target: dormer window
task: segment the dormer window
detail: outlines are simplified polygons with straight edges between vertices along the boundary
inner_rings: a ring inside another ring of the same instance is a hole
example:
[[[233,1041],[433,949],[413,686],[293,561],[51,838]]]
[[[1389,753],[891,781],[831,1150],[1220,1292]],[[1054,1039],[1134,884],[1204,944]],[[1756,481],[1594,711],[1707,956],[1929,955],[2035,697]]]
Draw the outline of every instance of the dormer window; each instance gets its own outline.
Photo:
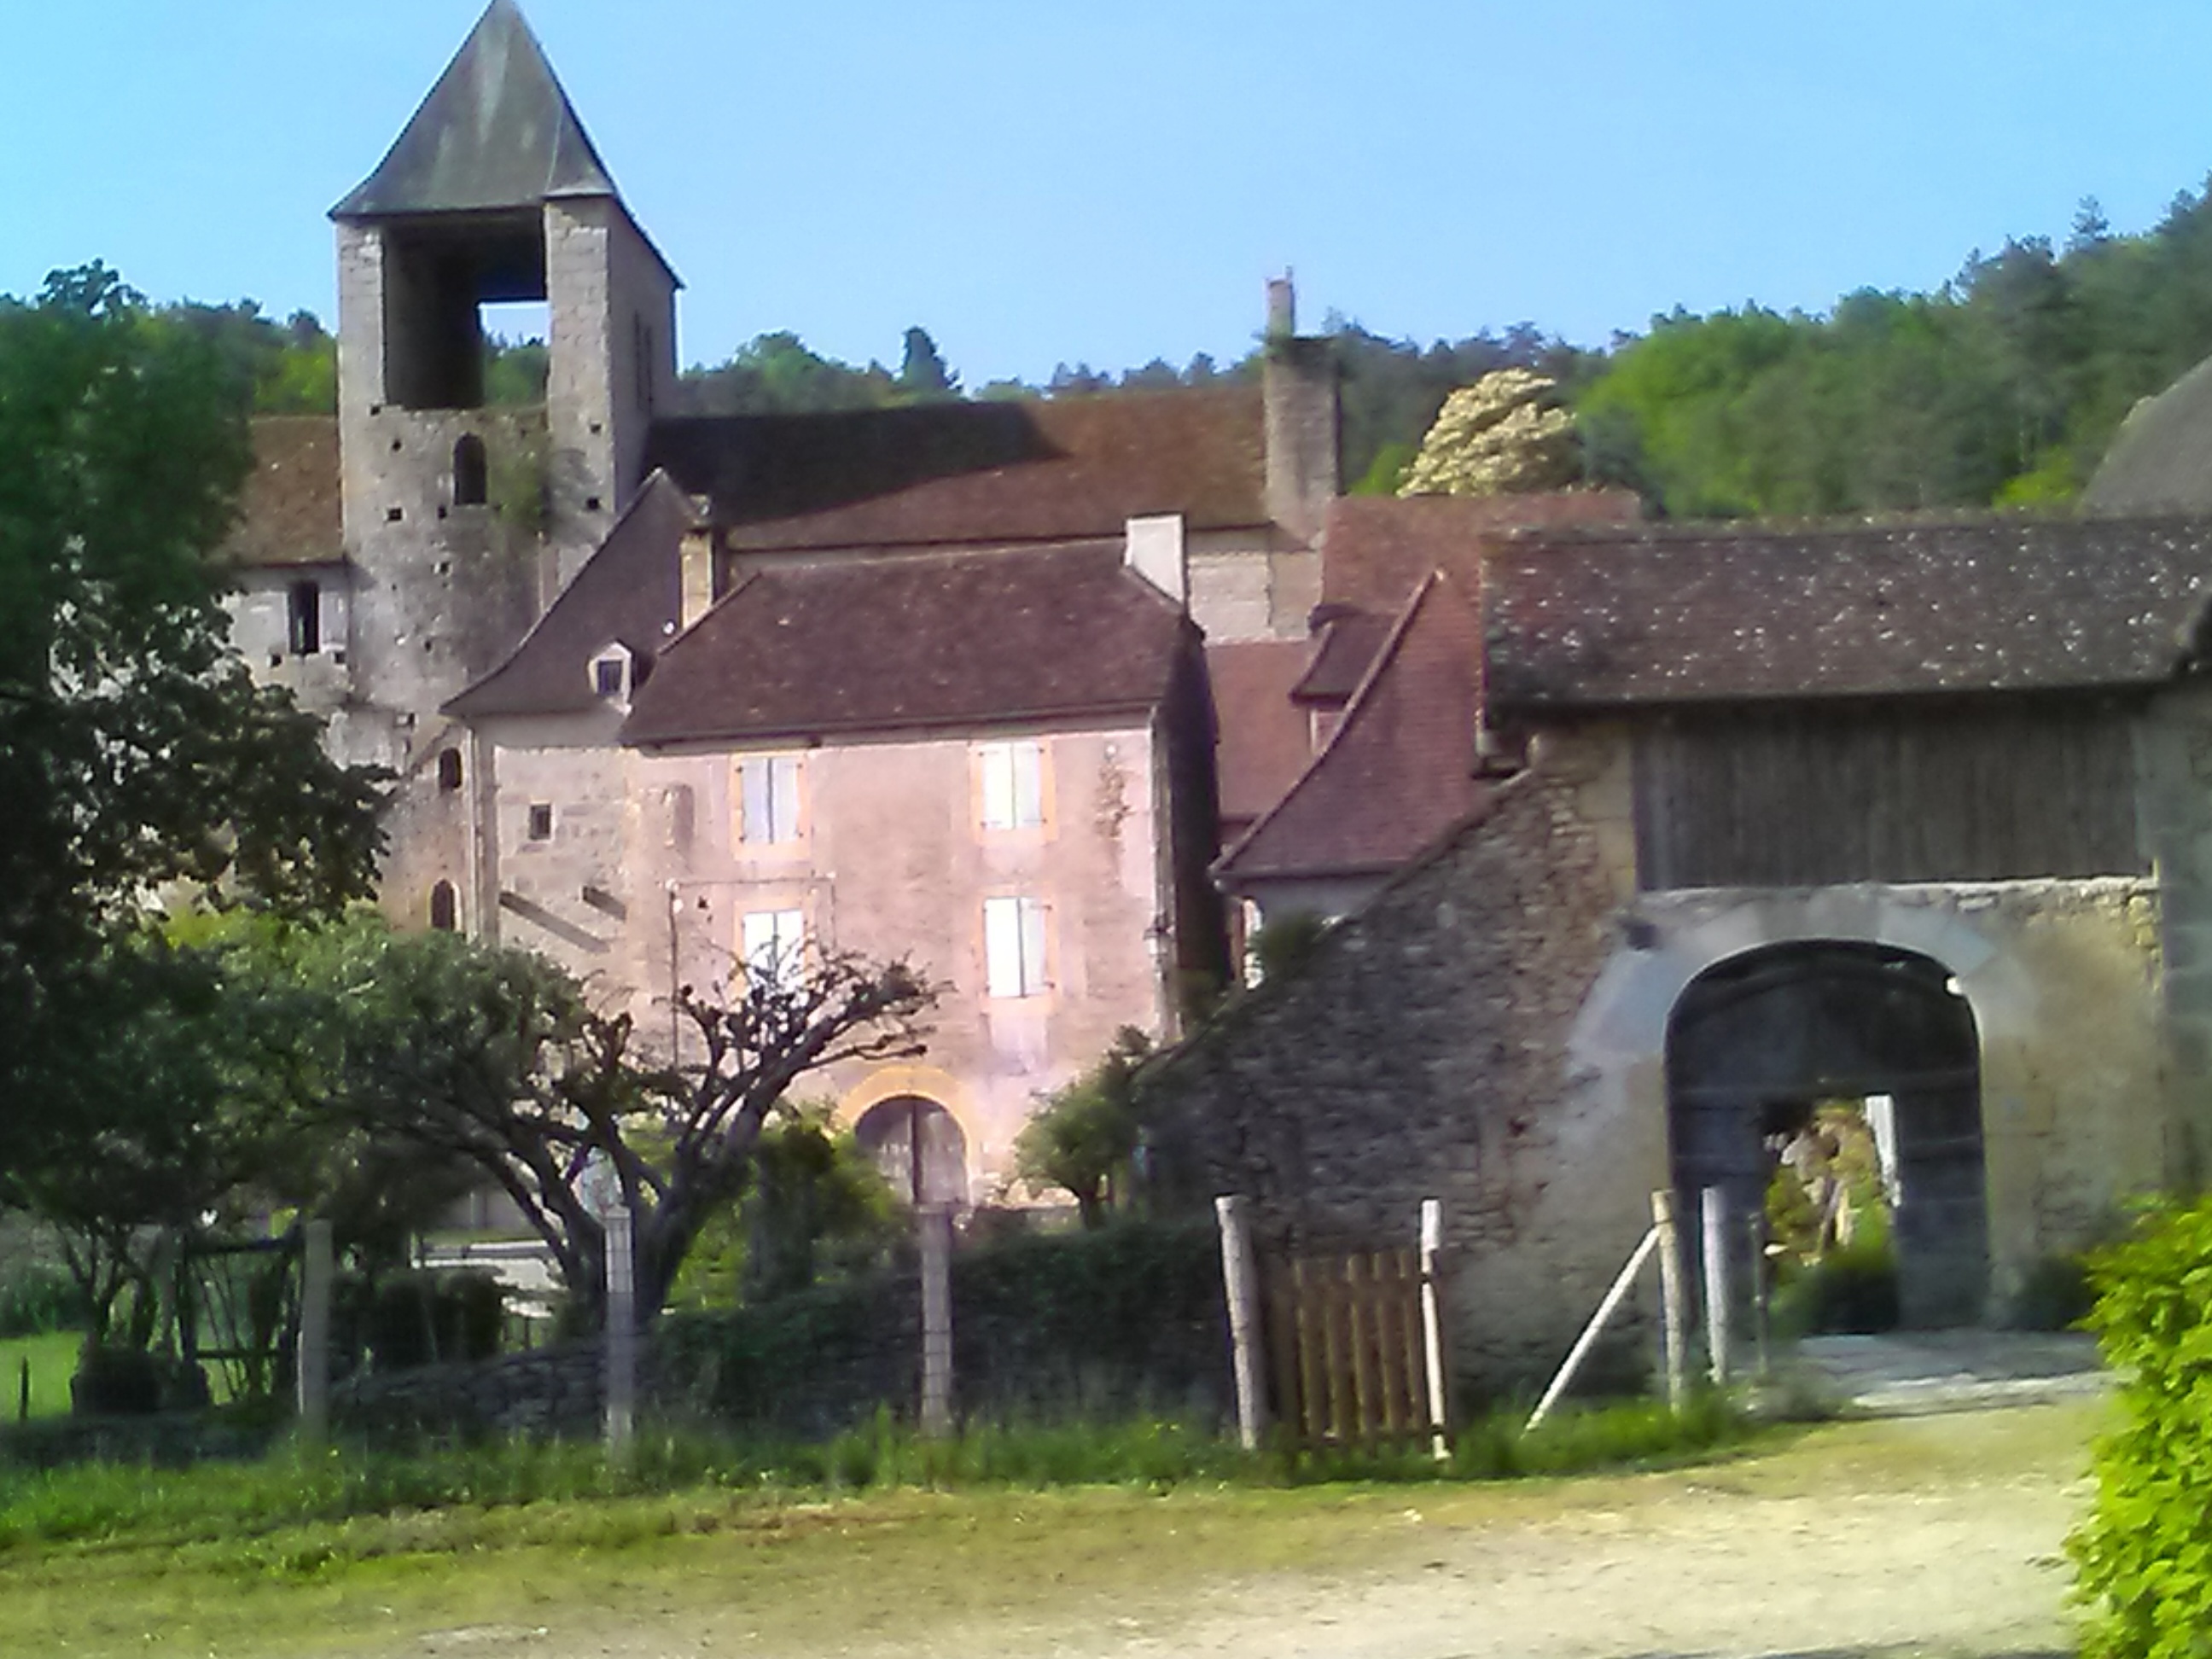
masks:
[[[592,694],[597,697],[626,702],[633,686],[632,669],[633,660],[629,652],[619,645],[612,645],[604,649],[591,660],[589,669]]]

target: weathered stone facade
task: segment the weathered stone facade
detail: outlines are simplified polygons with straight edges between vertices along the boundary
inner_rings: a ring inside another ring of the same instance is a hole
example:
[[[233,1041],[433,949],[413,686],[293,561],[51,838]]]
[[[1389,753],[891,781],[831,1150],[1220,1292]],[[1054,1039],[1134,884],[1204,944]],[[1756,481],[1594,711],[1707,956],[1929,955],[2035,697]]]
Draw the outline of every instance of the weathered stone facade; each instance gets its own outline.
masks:
[[[1480,1390],[1522,1383],[1555,1362],[1649,1221],[1646,1194],[1665,1179],[1665,1122],[1595,1091],[1570,1055],[1572,1024],[1614,944],[1613,903],[1595,834],[1561,781],[1532,771],[1500,787],[1492,810],[1332,930],[1303,969],[1257,990],[1147,1077],[1149,1094],[1162,1116],[1153,1159],[1168,1191],[1188,1205],[1226,1191],[1248,1195],[1262,1238],[1289,1249],[1414,1242],[1421,1200],[1441,1199],[1454,1262],[1450,1339],[1462,1379]]]

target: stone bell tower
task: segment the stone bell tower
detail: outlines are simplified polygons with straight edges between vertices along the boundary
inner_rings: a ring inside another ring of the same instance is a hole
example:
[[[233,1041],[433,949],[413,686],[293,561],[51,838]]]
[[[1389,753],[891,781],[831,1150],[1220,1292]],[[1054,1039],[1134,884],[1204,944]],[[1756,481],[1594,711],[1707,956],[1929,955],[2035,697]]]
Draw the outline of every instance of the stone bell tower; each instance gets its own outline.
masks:
[[[399,775],[382,885],[386,908],[402,921],[467,927],[466,829],[476,787],[441,705],[499,664],[598,544],[638,486],[649,422],[674,395],[674,274],[632,218],[514,0],[495,0],[375,171],[334,208],[338,268],[338,386],[343,538],[352,572],[348,650],[355,696],[341,741],[350,759],[379,761]],[[550,371],[543,405],[487,407],[482,306],[534,300],[548,306]]]

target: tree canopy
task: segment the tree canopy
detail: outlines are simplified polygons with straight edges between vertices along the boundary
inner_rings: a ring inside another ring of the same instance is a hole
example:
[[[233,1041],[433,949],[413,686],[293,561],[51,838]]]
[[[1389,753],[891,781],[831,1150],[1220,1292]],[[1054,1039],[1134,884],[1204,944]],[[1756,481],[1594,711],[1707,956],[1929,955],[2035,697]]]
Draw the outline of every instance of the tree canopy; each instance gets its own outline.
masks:
[[[152,309],[102,266],[56,274],[33,302],[0,298],[0,1174],[23,1164],[57,1123],[96,1123],[116,1103],[113,1037],[119,1009],[191,994],[191,987],[131,948],[162,896],[185,890],[298,913],[327,912],[369,890],[378,843],[375,778],[330,760],[318,724],[277,690],[257,686],[230,647],[215,561],[247,461],[243,392],[236,372],[201,331]]]

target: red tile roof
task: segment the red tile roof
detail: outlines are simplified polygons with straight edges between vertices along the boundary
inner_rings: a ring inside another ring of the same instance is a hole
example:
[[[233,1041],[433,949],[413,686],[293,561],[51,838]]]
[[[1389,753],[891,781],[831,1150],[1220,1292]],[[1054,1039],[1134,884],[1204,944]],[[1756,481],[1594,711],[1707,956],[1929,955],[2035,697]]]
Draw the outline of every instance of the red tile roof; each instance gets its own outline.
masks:
[[[446,712],[467,720],[488,715],[565,713],[594,708],[603,702],[590,684],[590,661],[605,646],[617,642],[629,648],[641,678],[650,672],[655,655],[674,634],[681,612],[681,543],[692,516],[690,502],[664,474],[653,474],[604,541],[505,662],[446,704]]]
[[[1129,517],[1180,512],[1193,531],[1265,525],[1261,407],[1257,392],[1243,390],[1109,395],[1016,402],[951,403],[830,414],[669,418],[654,424],[647,459],[667,469],[689,493],[710,496],[727,546],[737,552],[1060,541],[1120,535]]]
[[[1474,616],[1449,579],[1438,572],[1422,585],[1404,609],[1330,739],[1283,799],[1217,861],[1217,877],[1232,892],[1254,880],[1276,877],[1367,874],[1395,870],[1485,804],[1491,787],[1474,775],[1479,701],[1479,629]]]
[[[222,552],[226,561],[246,568],[337,562],[343,558],[338,429],[335,416],[263,416],[251,424],[253,466],[240,496],[240,519]]]
[[[1484,542],[1504,532],[1527,527],[1613,526],[1635,524],[1641,518],[1641,505],[1632,494],[1618,491],[1567,491],[1540,495],[1494,496],[1344,497],[1332,503],[1323,535],[1323,599],[1388,615],[1395,615],[1416,585],[1439,568],[1450,575],[1470,599],[1480,591],[1480,565]]]
[[[1159,703],[1197,633],[1174,603],[1124,567],[1119,542],[1044,550],[902,556],[767,567],[749,576],[669,647],[635,700],[623,740],[635,744],[766,743],[921,728],[960,729],[1147,710]]]
[[[1306,670],[1314,646],[1305,641],[1251,641],[1209,645],[1205,651],[1214,710],[1218,802],[1224,836],[1232,836],[1280,799],[1312,758],[1309,715],[1291,700],[1291,690]]]
[[[2192,653],[2212,591],[2212,519],[1984,519],[1821,528],[1695,529],[1609,535],[1535,534],[1499,544],[1486,567],[1486,621],[1490,696],[1501,710],[1947,692],[1993,692],[2155,684],[2172,676]]]

